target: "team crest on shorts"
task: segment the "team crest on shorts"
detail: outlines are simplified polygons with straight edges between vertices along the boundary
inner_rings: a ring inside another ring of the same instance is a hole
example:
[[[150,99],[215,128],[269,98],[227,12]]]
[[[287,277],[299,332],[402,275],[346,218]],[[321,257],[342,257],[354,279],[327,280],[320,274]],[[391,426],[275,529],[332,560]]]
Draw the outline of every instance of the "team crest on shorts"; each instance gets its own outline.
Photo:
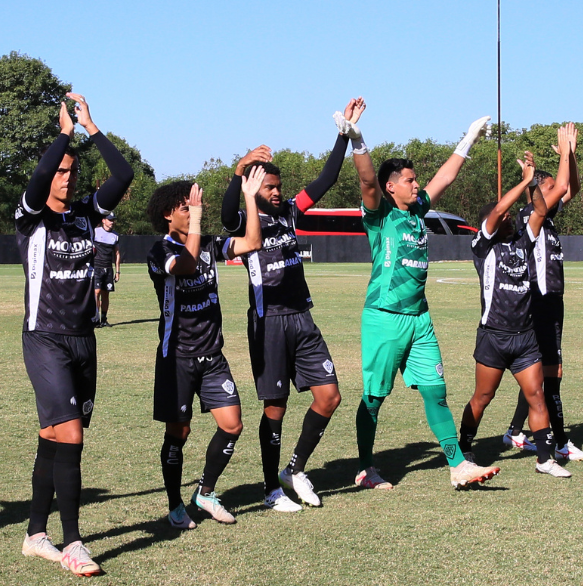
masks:
[[[210,264],[211,259],[210,254],[208,251],[203,251],[200,253],[200,257],[206,264]]]
[[[327,360],[322,364],[327,373],[330,374],[332,374],[334,367],[333,362],[329,361],[331,360]]]
[[[92,412],[93,408],[94,405],[92,400],[87,400],[89,401],[84,402],[82,408],[83,415],[87,415]]]
[[[223,389],[230,395],[233,395],[235,388],[233,381],[227,379],[222,385]]]
[[[442,363],[438,363],[435,367],[437,374],[441,377],[443,377],[444,372]]]
[[[109,291],[113,290],[113,285],[110,283],[108,283],[107,286],[107,290]]]

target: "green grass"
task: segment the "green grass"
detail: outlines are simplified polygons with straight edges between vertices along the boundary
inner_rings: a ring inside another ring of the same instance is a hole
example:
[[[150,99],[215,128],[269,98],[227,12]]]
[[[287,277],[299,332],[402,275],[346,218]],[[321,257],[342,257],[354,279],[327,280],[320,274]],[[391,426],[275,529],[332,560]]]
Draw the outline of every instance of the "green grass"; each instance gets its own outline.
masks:
[[[204,518],[188,507],[200,527],[190,533],[173,530],[165,520],[166,502],[158,457],[164,428],[151,418],[154,356],[157,343],[157,303],[144,265],[125,265],[108,315],[113,328],[97,331],[99,363],[98,394],[94,418],[85,440],[81,521],[82,535],[107,574],[92,580],[101,585],[350,585],[354,584],[453,585],[574,585],[583,582],[583,538],[579,516],[583,503],[583,463],[568,464],[574,478],[566,481],[535,474],[533,456],[502,449],[501,438],[513,411],[518,389],[508,373],[485,417],[474,449],[480,463],[501,465],[502,474],[483,487],[461,493],[452,490],[444,457],[427,426],[419,393],[404,388],[401,379],[381,412],[376,447],[376,464],[396,487],[392,492],[355,490],[353,480],[357,467],[354,418],[361,392],[359,322],[369,271],[367,264],[315,264],[305,266],[316,308],[312,312],[329,345],[338,372],[343,400],[307,470],[325,505],[290,516],[262,509],[262,477],[257,435],[261,409],[253,387],[246,345],[247,275],[242,267],[220,267],[220,285],[226,344],[225,350],[241,393],[245,428],[231,463],[217,485],[226,506],[237,515],[238,524],[226,527]],[[20,340],[23,280],[22,267],[0,266],[0,440],[3,454],[0,470],[0,583],[17,585],[83,583],[53,563],[23,557],[20,552],[28,515],[31,472],[38,426],[33,393],[22,362]],[[473,348],[479,313],[478,281],[471,263],[432,263],[427,297],[443,354],[450,406],[457,424],[463,407],[473,392]],[[563,392],[567,426],[576,445],[583,443],[583,403],[578,398],[583,366],[583,311],[580,301],[583,284],[583,265],[571,263],[566,266],[567,287],[564,343],[565,373]],[[211,416],[196,414],[185,452],[183,497],[187,502],[203,467],[206,446],[215,426]],[[284,424],[282,465],[292,452],[310,396],[293,394]],[[48,523],[56,544],[62,537],[56,509]]]

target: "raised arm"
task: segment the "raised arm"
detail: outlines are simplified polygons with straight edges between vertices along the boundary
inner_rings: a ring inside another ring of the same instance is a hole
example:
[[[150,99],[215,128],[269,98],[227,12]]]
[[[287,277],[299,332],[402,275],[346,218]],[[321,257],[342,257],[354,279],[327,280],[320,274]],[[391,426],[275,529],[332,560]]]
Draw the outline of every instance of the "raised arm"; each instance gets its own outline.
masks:
[[[359,127],[355,125],[367,105],[360,96],[358,99],[353,99],[349,104],[343,116],[339,111],[334,114],[334,120],[341,133],[345,134],[351,139],[353,150],[353,158],[359,177],[363,203],[366,208],[372,211],[378,209],[383,195],[382,191],[380,187],[368,149],[363,139]]]
[[[242,185],[242,180],[246,167],[255,162],[270,162],[272,159],[272,153],[270,148],[264,144],[247,153],[237,164],[235,173],[224,195],[221,210],[221,221],[226,230],[230,232],[236,231],[239,227],[239,222],[240,196]]]
[[[245,198],[247,214],[246,231],[244,237],[233,237],[229,246],[228,255],[231,259],[237,256],[260,249],[262,245],[261,230],[257,206],[255,200],[255,196],[259,190],[266,173],[262,167],[253,167],[248,177],[242,177],[242,188]]]
[[[429,195],[432,207],[437,203],[445,191],[453,182],[456,178],[471,148],[487,130],[487,125],[491,117],[485,116],[471,123],[467,133],[457,146],[454,152],[439,170],[426,187],[425,190]]]
[[[526,151],[525,154],[525,161],[518,161],[522,168],[523,179],[520,183],[505,194],[496,205],[487,217],[486,224],[486,230],[491,235],[497,232],[505,217],[514,203],[516,203],[525,189],[531,185],[534,187],[533,178],[534,180],[534,166],[531,152]],[[538,236],[538,231],[535,235]]]
[[[348,133],[341,130],[337,138],[334,146],[322,171],[316,180],[312,182],[297,196],[296,201],[299,210],[304,212],[318,202],[324,195],[337,181],[345,156],[349,138]],[[350,122],[352,129],[359,119],[366,106],[362,98],[351,99],[346,107],[343,115],[345,120]]]
[[[97,193],[96,198],[100,213],[106,214],[112,211],[121,200],[130,185],[134,175],[132,168],[113,144],[99,130],[92,119],[87,101],[82,95],[70,92],[65,95],[76,102],[75,110],[79,124],[86,130],[104,159],[112,176],[106,180]]]
[[[175,275],[192,274],[196,271],[200,254],[201,229],[202,209],[202,196],[203,190],[199,188],[198,184],[194,183],[190,191],[188,202],[190,216],[188,233],[183,252],[170,264],[169,273]]]
[[[569,158],[569,184],[566,192],[562,199],[563,204],[567,205],[573,197],[575,197],[579,192],[581,187],[576,155],[577,142],[578,134],[578,130],[573,123],[569,123],[565,126],[570,147]],[[551,145],[555,151],[561,157],[561,149],[559,145]]]
[[[67,110],[65,103],[61,102],[59,121],[61,132],[57,138],[47,150],[39,162],[30,180],[23,198],[23,202],[28,211],[35,212],[40,212],[44,207],[49,196],[52,181],[60,166],[71,138],[74,132],[74,124]]]

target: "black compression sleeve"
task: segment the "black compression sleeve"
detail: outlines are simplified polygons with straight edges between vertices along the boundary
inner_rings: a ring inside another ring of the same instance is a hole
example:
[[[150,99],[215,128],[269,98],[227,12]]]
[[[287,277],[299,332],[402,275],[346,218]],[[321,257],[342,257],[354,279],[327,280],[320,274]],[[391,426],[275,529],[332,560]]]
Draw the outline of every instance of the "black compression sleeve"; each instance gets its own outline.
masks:
[[[242,177],[238,175],[234,175],[224,195],[221,210],[221,220],[226,230],[231,232],[236,231],[239,226],[240,220],[239,212],[240,206],[240,196],[242,184]]]
[[[68,134],[60,133],[58,137],[47,150],[39,162],[32,176],[26,189],[25,202],[27,207],[36,212],[41,211],[45,205],[49,195],[52,181],[65,153],[70,140]]]
[[[111,176],[101,187],[97,193],[97,202],[100,208],[107,211],[113,210],[117,205],[132,182],[134,174],[132,168],[115,146],[111,142],[107,137],[100,132],[96,132],[91,138],[105,161],[111,174]]]
[[[327,191],[334,185],[338,178],[344,160],[349,138],[345,135],[339,134],[335,144],[323,169],[318,178],[307,186],[305,190],[311,200],[315,203],[320,200]]]

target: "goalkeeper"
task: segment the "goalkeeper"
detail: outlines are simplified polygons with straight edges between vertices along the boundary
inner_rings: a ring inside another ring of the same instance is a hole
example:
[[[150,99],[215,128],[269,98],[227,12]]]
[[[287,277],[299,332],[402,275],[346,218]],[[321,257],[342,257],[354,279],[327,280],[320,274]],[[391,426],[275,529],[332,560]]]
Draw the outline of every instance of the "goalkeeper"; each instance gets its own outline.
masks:
[[[362,317],[362,363],[364,391],[357,413],[356,422],[359,457],[359,471],[355,479],[357,485],[366,488],[391,489],[393,485],[381,478],[373,464],[373,449],[380,407],[392,390],[397,370],[401,370],[406,385],[418,389],[424,401],[427,419],[445,454],[451,470],[451,483],[455,488],[490,479],[499,472],[499,468],[478,466],[465,460],[458,443],[454,421],[446,401],[446,392],[441,355],[429,313],[425,292],[428,265],[427,236],[423,218],[457,176],[471,147],[485,130],[489,117],[484,117],[474,122],[454,152],[423,191],[419,188],[412,161],[405,159],[389,159],[381,164],[377,179],[369,153],[358,128],[337,112],[335,118],[341,132],[345,132],[352,140],[354,161],[359,175],[362,194],[363,223],[370,242],[373,266]],[[359,97],[354,108],[365,109],[364,101]]]

